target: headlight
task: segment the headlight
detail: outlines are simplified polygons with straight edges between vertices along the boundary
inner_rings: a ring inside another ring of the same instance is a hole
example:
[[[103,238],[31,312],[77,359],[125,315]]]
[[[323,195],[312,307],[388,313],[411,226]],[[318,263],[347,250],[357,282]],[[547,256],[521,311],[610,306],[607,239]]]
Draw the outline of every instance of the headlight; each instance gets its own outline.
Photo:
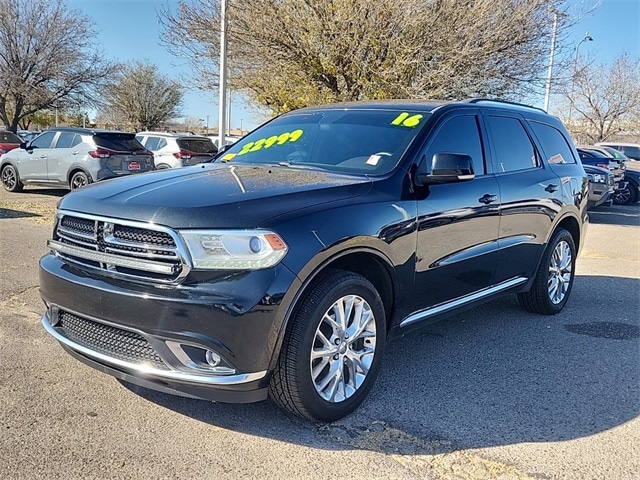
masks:
[[[264,230],[181,230],[180,234],[184,240],[191,256],[194,269],[226,270],[257,270],[274,266],[284,257],[288,249],[283,240],[275,233]]]
[[[587,174],[589,181],[593,182],[594,183],[605,183],[605,178],[600,174]]]

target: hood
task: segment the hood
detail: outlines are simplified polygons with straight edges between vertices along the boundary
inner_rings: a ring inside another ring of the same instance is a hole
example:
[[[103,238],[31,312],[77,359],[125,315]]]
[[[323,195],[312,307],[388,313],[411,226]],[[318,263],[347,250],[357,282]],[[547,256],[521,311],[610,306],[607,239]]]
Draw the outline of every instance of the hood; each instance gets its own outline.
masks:
[[[59,208],[79,212],[153,223],[179,228],[253,228],[263,225],[270,218],[332,202],[347,201],[351,198],[362,195],[370,189],[371,181],[366,178],[283,166],[200,164],[195,166],[135,175],[100,182],[70,193],[61,200]]]

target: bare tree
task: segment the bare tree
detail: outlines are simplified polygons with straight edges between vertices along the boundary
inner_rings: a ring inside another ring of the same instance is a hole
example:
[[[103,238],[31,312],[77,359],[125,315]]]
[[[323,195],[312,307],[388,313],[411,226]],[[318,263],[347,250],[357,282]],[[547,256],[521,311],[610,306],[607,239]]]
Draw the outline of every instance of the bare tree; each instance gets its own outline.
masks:
[[[571,116],[564,119],[575,139],[582,143],[594,143],[611,139],[633,129],[634,125],[640,124],[640,60],[631,60],[628,55],[624,55],[615,60],[612,66],[580,62],[576,67],[571,87],[564,93]]]
[[[452,99],[487,95],[512,98],[539,90],[544,83],[553,15],[557,14],[559,38],[576,17],[569,15],[566,0],[336,0],[227,0],[228,32],[232,87],[246,90],[250,98],[278,113],[302,106],[336,101],[403,97]],[[160,17],[164,27],[164,38],[172,52],[189,58],[203,88],[217,88],[217,70],[220,38],[219,29],[219,0],[182,0],[174,13],[167,6]]]
[[[108,67],[93,45],[92,25],[89,19],[77,11],[69,9],[62,0],[0,0],[0,115],[0,119],[15,133],[20,119],[44,109],[62,109],[70,105],[77,105],[90,99],[91,87],[110,72]]]
[[[102,98],[104,107],[101,116],[108,119],[110,124],[128,124],[136,130],[144,130],[155,129],[168,119],[178,116],[183,97],[182,88],[178,83],[159,73],[156,66],[138,61],[124,65],[105,87]]]

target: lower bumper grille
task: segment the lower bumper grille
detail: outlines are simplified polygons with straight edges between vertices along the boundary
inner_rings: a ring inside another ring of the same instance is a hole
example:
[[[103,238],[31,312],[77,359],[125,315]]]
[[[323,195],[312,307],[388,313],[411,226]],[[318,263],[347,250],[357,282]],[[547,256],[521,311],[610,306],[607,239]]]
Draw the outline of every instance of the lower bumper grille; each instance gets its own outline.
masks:
[[[128,362],[139,364],[147,364],[157,369],[168,370],[167,365],[144,337],[137,333],[93,321],[61,310],[58,315],[58,323],[54,326],[61,334],[78,344],[102,354]]]

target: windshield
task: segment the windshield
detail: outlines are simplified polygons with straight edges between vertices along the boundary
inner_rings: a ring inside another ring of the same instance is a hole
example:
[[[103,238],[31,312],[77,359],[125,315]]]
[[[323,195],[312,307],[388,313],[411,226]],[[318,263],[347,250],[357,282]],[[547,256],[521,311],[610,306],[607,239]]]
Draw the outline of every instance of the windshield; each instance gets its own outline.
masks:
[[[372,110],[342,109],[332,110],[307,111],[289,114],[279,117],[243,138],[233,145],[215,161],[248,164],[277,164],[318,168],[339,172],[363,174],[385,174],[393,169],[408,146],[426,122],[427,112],[392,110]]]

